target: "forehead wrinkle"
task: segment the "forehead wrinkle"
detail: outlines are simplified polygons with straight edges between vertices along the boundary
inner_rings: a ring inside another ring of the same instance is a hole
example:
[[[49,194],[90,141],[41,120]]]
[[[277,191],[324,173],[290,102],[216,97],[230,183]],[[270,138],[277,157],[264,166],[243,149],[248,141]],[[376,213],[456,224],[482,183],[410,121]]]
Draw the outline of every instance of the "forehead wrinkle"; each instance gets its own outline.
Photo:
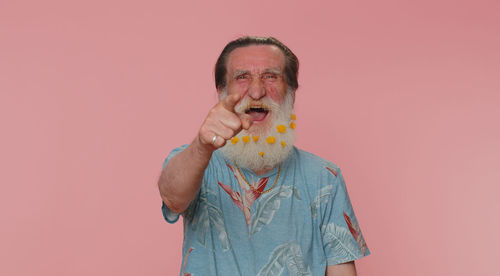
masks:
[[[280,67],[284,66],[286,62],[286,58],[283,52],[277,47],[273,45],[251,45],[243,47],[239,47],[235,49],[228,55],[227,60],[226,66],[235,68],[236,69],[248,69],[246,68],[241,68],[242,63],[251,64],[257,66],[265,64],[263,63],[268,63],[267,67],[268,66],[275,67]]]

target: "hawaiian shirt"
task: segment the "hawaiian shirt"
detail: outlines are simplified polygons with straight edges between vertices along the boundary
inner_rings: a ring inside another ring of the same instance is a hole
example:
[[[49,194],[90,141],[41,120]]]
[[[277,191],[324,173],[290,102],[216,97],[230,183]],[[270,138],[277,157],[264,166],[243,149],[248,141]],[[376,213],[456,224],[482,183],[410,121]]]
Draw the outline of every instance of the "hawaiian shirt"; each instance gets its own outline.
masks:
[[[194,275],[320,275],[324,275],[327,266],[356,260],[370,253],[359,227],[347,191],[342,174],[337,166],[323,159],[294,147],[288,158],[266,174],[259,176],[226,160],[219,151],[215,151],[205,171],[201,187],[195,199],[183,213],[184,235],[182,254],[181,276]],[[164,217],[168,223],[176,223],[180,214],[173,213],[164,203],[162,209]],[[164,167],[170,159],[188,146],[184,145],[173,150],[164,163]]]

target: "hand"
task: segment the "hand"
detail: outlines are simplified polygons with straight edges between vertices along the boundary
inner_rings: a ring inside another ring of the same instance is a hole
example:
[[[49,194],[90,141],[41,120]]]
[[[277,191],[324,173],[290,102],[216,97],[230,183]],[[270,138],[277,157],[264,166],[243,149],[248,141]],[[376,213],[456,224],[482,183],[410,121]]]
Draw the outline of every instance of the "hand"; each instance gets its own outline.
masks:
[[[199,131],[198,137],[201,144],[207,146],[211,146],[214,150],[225,145],[226,141],[230,139],[241,131],[241,129],[249,129],[253,122],[251,116],[244,114],[237,114],[234,110],[235,106],[241,98],[241,94],[233,94],[228,96],[214,106],[209,112]],[[211,143],[214,136],[216,138],[215,142]]]

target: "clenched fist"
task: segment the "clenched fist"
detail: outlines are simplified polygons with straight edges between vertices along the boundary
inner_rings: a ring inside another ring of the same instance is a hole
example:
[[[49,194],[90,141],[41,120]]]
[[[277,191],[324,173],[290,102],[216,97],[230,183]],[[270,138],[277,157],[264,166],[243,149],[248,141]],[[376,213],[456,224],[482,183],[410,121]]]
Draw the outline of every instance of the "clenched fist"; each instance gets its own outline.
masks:
[[[210,110],[201,127],[198,134],[200,142],[204,145],[211,145],[216,149],[225,145],[226,141],[230,139],[241,131],[241,129],[249,129],[252,124],[252,117],[246,114],[237,114],[233,109],[241,98],[241,94],[233,94],[226,97],[218,103]]]

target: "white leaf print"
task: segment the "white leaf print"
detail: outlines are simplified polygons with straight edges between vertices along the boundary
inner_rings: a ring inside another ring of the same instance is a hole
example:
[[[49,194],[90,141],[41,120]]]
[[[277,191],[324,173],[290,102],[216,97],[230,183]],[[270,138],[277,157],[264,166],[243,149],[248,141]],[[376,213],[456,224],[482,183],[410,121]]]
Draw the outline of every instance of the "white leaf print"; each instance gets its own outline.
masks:
[[[205,193],[200,195],[200,202],[199,211],[194,223],[193,222],[192,227],[193,231],[196,231],[197,235],[197,239],[199,243],[205,247],[206,247],[206,232],[208,228],[209,230],[209,223],[210,225],[208,209],[206,207],[206,203],[207,199]]]
[[[270,223],[280,206],[280,201],[282,198],[286,198],[290,197],[292,193],[292,189],[288,186],[281,186],[279,190],[276,190],[264,195],[262,195],[256,205],[255,212],[252,216],[251,221],[249,226],[249,230],[250,236],[260,231],[264,225],[266,225]]]
[[[321,230],[323,237],[324,244],[329,247],[336,257],[335,259],[341,261],[345,261],[353,259],[362,256],[357,245],[353,239],[351,234],[348,229],[337,225],[333,223],[329,223],[327,226],[323,225]]]
[[[284,271],[287,252],[288,250],[288,243],[279,246],[274,249],[269,258],[268,261],[264,266],[259,272],[256,276],[264,276],[271,275],[269,276],[280,275]]]
[[[207,230],[212,230],[210,225],[213,225],[218,231],[218,237],[222,250],[225,251],[229,250],[231,246],[226,232],[222,212],[218,207],[212,204],[208,201],[208,197],[215,197],[215,194],[209,192],[200,194],[199,203],[200,201],[199,211],[197,217],[195,221],[192,225],[192,229],[197,231],[197,239],[199,243],[206,247],[206,240]]]
[[[287,262],[287,266],[288,270],[290,273],[290,275],[296,275],[301,276],[312,275],[310,271],[308,266],[304,263],[304,261],[300,246],[294,243],[291,243],[289,247],[288,257]]]
[[[328,201],[331,195],[333,187],[333,185],[328,185],[319,190],[318,194],[310,206],[311,207],[311,211],[313,218],[316,218],[318,210],[319,209],[321,204],[326,204]]]
[[[210,217],[210,221],[215,227],[219,232],[219,233],[218,237],[223,251],[226,251],[230,249],[230,245],[228,237],[225,228],[223,217],[221,210],[217,207],[209,203],[207,203],[208,211]]]
[[[298,199],[299,200],[301,200],[301,198],[299,190],[297,189],[293,186],[292,188],[294,197]]]
[[[259,272],[257,276],[270,276],[281,275],[286,267],[288,269],[290,276],[308,276],[312,275],[308,266],[304,262],[303,257],[300,246],[293,242],[283,244],[275,248],[271,254],[267,262],[262,268]]]

